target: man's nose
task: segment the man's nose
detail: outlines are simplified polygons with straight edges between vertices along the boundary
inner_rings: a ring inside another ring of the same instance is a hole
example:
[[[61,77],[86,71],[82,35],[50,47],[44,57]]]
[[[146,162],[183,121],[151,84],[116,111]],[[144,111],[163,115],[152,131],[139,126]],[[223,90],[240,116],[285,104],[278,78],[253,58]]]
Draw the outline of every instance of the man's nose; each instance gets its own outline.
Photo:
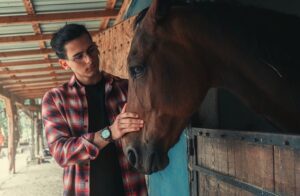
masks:
[[[86,53],[85,52],[83,59],[86,64],[90,64],[92,61],[92,59],[91,55],[90,55]]]

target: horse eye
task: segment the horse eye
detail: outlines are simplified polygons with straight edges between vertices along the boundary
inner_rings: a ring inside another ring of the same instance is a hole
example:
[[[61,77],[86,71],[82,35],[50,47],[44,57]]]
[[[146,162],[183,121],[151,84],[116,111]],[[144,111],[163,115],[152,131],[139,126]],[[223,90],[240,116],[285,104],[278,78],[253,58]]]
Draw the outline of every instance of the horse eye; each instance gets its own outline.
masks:
[[[130,67],[129,72],[131,76],[131,77],[135,79],[135,78],[139,78],[139,77],[143,76],[143,75],[145,71],[145,67],[141,65],[137,65],[139,66],[134,66]]]

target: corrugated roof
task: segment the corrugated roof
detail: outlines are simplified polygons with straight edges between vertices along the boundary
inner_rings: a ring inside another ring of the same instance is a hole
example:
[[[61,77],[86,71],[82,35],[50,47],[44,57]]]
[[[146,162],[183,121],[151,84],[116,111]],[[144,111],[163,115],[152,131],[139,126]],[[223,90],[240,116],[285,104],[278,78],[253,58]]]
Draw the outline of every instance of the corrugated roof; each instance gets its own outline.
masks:
[[[113,9],[117,13],[122,8],[123,2],[130,2],[132,1],[115,0],[48,0],[0,0],[0,19],[4,19],[0,23],[0,85],[7,91],[24,98],[30,98],[41,97],[45,91],[45,87],[50,89],[51,82],[55,86],[71,75],[70,71],[63,70],[58,64],[56,55],[50,51],[49,35],[53,34],[58,29],[67,23],[75,23],[84,24],[90,32],[97,32],[101,29],[112,27],[115,22],[117,15],[108,15],[114,17],[109,17],[108,25],[103,27],[103,22],[107,17],[95,17],[90,20],[83,18],[85,14],[99,11],[99,16],[101,12],[112,10],[107,8],[108,3],[115,2]],[[47,20],[37,23],[27,18],[24,22],[18,22],[29,16],[38,16],[41,15],[46,15]],[[60,13],[71,13],[82,12],[79,16],[80,18],[69,20],[64,18]],[[53,13],[61,18],[54,21],[51,18]],[[34,89],[34,93],[29,92],[30,87]],[[40,85],[41,91],[37,90]]]

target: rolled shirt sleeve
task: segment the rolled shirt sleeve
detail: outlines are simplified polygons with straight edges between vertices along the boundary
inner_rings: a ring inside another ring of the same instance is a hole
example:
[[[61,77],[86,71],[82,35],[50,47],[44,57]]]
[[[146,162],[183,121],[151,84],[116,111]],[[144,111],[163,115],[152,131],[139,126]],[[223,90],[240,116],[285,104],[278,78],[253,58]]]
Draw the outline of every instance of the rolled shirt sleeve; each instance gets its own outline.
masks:
[[[76,164],[95,159],[98,155],[99,151],[98,147],[92,143],[95,133],[85,133],[77,137],[74,137],[71,132],[71,126],[67,123],[71,123],[66,120],[66,112],[60,104],[61,102],[56,94],[50,91],[51,92],[46,93],[43,99],[42,104],[42,117],[47,140],[50,151],[52,155],[55,159],[59,165],[63,167]],[[71,113],[71,115],[76,115],[75,113]]]

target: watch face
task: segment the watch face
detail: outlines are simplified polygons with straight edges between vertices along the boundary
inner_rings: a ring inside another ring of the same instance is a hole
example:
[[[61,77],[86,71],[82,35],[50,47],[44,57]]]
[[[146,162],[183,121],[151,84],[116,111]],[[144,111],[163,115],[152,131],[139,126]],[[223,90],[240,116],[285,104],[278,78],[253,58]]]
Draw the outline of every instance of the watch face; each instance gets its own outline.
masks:
[[[101,134],[104,139],[105,139],[109,138],[111,134],[109,130],[108,129],[104,129]]]

